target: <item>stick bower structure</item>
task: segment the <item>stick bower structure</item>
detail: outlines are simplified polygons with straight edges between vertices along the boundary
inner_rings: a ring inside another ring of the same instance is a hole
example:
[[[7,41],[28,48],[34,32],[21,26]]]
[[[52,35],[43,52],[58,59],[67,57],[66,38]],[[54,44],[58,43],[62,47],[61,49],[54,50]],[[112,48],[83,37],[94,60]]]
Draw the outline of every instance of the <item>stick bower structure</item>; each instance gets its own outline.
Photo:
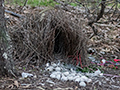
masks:
[[[15,59],[24,60],[24,62],[29,63],[35,64],[39,65],[44,64],[49,61],[54,61],[54,57],[56,53],[57,54],[73,59],[72,55],[76,56],[78,53],[80,56],[82,65],[88,65],[89,63],[86,58],[87,54],[86,55],[87,47],[86,49],[87,40],[85,35],[82,30],[82,24],[77,16],[69,12],[67,12],[63,10],[53,9],[54,10],[50,10],[43,12],[37,12],[26,14],[26,18],[22,19],[19,24],[14,24],[16,25],[12,26],[9,24],[10,28],[9,33],[13,44],[14,52],[13,52]],[[64,59],[65,62],[71,62],[71,60],[69,59]]]

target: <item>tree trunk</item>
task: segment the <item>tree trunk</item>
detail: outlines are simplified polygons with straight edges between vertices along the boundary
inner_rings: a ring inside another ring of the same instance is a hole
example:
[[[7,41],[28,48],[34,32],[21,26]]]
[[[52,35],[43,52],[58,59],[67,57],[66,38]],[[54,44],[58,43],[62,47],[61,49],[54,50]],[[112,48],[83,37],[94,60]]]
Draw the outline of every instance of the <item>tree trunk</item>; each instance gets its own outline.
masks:
[[[13,63],[12,54],[10,53],[11,51],[10,39],[6,31],[6,25],[4,13],[4,0],[0,0],[0,75],[5,75],[10,76],[11,75],[16,76],[15,73],[14,64]]]

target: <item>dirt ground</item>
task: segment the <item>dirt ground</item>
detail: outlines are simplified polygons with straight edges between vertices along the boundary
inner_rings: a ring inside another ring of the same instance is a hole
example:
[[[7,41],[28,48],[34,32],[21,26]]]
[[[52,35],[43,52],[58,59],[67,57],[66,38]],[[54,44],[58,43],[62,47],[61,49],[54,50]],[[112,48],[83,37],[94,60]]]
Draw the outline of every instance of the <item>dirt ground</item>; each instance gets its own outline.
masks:
[[[119,72],[120,74],[120,70],[116,70],[108,68],[106,68],[104,72],[105,74],[109,74],[113,76],[107,76],[105,75],[101,77],[100,76],[98,77],[94,77],[92,78],[92,82],[89,83],[88,82],[86,87],[80,87],[79,84],[71,81],[67,81],[65,82],[55,79],[53,79],[49,77],[49,73],[47,73],[44,69],[43,71],[41,67],[41,69],[33,66],[30,66],[25,70],[22,69],[23,67],[20,68],[18,65],[19,69],[18,72],[28,72],[33,74],[34,75],[33,77],[29,77],[24,79],[20,76],[18,78],[2,77],[0,80],[0,89],[3,90],[11,90],[9,89],[14,90],[120,90],[120,76],[118,77]]]
[[[64,82],[59,80],[50,78],[49,74],[51,73],[45,71],[44,66],[40,67],[32,65],[28,65],[24,64],[24,61],[17,61],[17,59],[15,62],[15,66],[16,68],[19,73],[26,72],[33,74],[33,77],[30,77],[23,79],[21,75],[16,78],[12,77],[0,77],[0,90],[120,90],[120,68],[119,64],[117,67],[119,68],[115,69],[114,67],[116,66],[106,66],[101,69],[104,75],[102,76],[94,77],[92,78],[92,82],[89,83],[88,82],[86,87],[80,87],[79,84],[71,81]],[[100,59],[101,57],[109,61],[112,61],[117,58],[118,59],[120,59],[120,27],[111,27],[112,23],[111,25],[105,25],[101,24],[103,25],[97,25],[98,31],[98,35],[93,37],[94,38],[89,39],[88,44],[88,48],[90,48],[94,49],[95,53],[93,55],[96,59],[96,60],[100,61],[102,59]],[[85,29],[86,30],[84,30],[88,37],[89,36],[93,33],[90,27],[85,24],[83,25]]]

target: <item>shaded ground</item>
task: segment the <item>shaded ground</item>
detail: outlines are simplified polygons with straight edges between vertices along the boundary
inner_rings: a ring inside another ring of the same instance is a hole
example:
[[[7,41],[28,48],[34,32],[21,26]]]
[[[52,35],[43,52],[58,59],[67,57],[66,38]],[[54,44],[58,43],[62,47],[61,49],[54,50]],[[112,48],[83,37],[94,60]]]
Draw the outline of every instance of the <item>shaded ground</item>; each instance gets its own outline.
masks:
[[[16,59],[15,64],[17,69],[20,73],[24,72],[28,72],[33,74],[35,76],[24,79],[20,76],[17,78],[0,77],[0,90],[9,89],[17,90],[15,89],[22,90],[120,90],[120,70],[120,66],[118,66],[118,69],[114,69],[114,65],[112,69],[109,65],[102,68],[101,71],[105,73],[103,74],[108,74],[101,76],[92,78],[92,82],[89,83],[88,82],[86,87],[80,87],[78,83],[72,82],[71,81],[63,82],[55,79],[51,79],[49,76],[49,72],[47,72],[44,70],[44,66],[43,66],[40,68],[36,66],[32,65],[26,65],[25,66],[24,61],[17,61]],[[94,49],[94,53],[92,56],[96,58],[96,61],[101,61],[100,57],[101,58],[103,58],[109,61],[113,61],[116,58],[120,59],[120,28],[109,25],[97,25],[98,33],[100,35],[95,36],[89,40],[88,47]],[[83,31],[89,36],[93,33],[90,27],[86,26],[86,24],[83,25],[85,29]],[[30,10],[26,10],[26,12],[28,11]],[[118,76],[115,76],[116,75]]]

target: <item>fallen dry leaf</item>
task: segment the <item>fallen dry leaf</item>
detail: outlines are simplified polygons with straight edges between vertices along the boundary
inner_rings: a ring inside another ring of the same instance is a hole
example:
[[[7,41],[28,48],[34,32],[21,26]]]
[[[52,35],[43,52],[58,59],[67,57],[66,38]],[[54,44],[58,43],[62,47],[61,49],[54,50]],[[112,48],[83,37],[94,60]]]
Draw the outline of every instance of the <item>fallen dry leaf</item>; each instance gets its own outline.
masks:
[[[17,82],[15,79],[14,84],[18,89],[19,85],[18,80]]]
[[[37,88],[41,90],[46,90],[40,86],[38,87]]]
[[[27,85],[21,87],[24,88],[28,88],[32,85],[31,84],[27,84]]]
[[[13,89],[13,84],[12,84],[7,87],[8,88]]]

